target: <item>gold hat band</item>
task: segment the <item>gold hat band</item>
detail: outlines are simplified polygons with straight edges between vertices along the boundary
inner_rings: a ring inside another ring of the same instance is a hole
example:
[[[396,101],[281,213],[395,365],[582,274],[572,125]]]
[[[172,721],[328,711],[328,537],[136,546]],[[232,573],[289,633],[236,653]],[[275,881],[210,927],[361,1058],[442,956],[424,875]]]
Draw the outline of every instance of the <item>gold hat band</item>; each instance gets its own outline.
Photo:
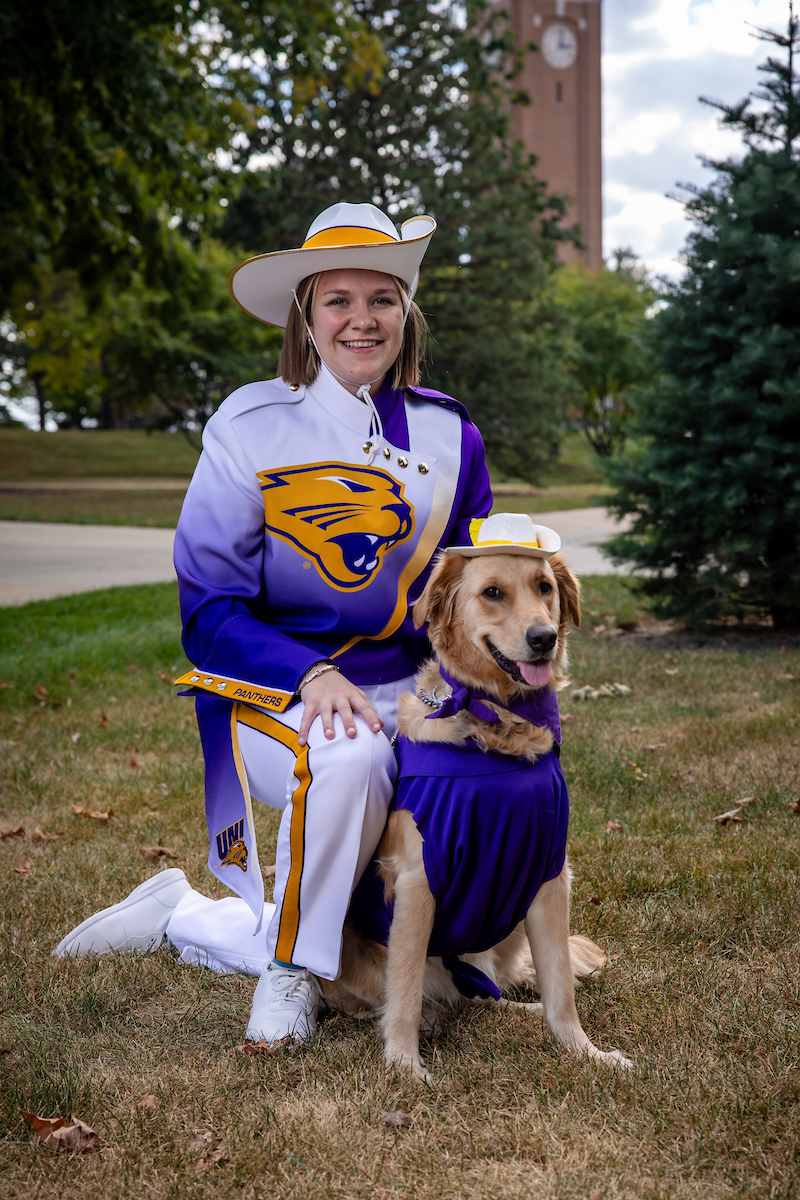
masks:
[[[302,249],[319,248],[332,248],[353,245],[393,242],[398,240],[383,232],[362,227],[337,227],[331,229],[323,230],[314,235],[303,244]]]

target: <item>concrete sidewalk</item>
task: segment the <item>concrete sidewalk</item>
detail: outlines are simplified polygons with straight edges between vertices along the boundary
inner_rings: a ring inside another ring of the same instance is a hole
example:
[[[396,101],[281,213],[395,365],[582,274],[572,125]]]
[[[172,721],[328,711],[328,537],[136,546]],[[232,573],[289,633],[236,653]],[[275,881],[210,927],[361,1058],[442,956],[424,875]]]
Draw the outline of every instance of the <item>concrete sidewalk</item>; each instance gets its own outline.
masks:
[[[103,588],[136,584],[174,581],[175,574],[172,562],[173,530],[112,526],[78,525],[7,521],[0,523],[0,605],[5,606]],[[588,508],[543,514],[540,520],[560,533],[566,556],[577,574],[607,574],[617,570],[601,554],[598,546],[620,528],[603,508]]]
[[[0,605],[6,606],[109,587],[176,580],[172,562],[173,530],[117,526],[105,526],[6,521],[0,523]]]

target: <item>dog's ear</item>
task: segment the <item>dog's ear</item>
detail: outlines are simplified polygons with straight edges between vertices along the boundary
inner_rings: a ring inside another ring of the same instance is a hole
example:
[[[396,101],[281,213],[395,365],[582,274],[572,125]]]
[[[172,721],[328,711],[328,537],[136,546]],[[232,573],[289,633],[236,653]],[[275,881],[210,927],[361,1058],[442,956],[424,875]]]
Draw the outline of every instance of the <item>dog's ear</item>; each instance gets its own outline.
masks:
[[[413,607],[412,612],[415,628],[419,628],[424,624],[432,625],[440,621],[448,623],[452,621],[461,576],[466,560],[462,556],[451,553],[440,554],[435,563],[425,588]]]
[[[555,554],[548,560],[555,575],[559,590],[559,594],[562,617],[562,622],[570,617],[577,629],[581,627],[580,594],[580,583],[560,554]]]

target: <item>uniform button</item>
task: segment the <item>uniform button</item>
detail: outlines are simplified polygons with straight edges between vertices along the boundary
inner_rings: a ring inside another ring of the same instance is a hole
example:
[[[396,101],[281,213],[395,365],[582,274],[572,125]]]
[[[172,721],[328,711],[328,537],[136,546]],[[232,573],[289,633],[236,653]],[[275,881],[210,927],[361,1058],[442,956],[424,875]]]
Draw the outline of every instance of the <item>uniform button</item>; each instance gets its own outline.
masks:
[[[424,463],[418,463],[418,470],[420,474],[427,474],[429,470],[428,465]]]
[[[297,392],[299,389],[299,385],[295,384],[291,385],[289,385],[289,390],[293,392]]]
[[[387,447],[385,447],[383,451],[384,456],[388,461],[391,457],[391,450]]]
[[[369,440],[363,444],[362,448],[365,454],[369,454],[372,449],[372,444]]]
[[[406,468],[408,465],[408,459],[403,456],[399,456],[397,460],[398,465],[402,468]]]

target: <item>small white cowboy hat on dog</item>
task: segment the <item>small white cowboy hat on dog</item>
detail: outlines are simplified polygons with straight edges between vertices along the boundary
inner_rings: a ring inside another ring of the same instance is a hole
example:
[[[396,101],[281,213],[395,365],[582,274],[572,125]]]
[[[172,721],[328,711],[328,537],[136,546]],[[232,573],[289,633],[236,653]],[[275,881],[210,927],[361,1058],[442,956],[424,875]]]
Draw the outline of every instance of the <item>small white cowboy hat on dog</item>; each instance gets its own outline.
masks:
[[[232,271],[229,282],[231,296],[245,312],[268,324],[285,327],[294,299],[293,292],[305,278],[317,272],[344,268],[379,271],[398,277],[408,286],[410,299],[416,290],[419,268],[437,223],[430,216],[417,216],[403,222],[399,237],[393,222],[374,205],[340,202],[326,209],[313,221],[302,247],[260,255],[249,259]]]
[[[561,548],[561,539],[555,531],[545,526],[536,524],[528,514],[512,513],[496,513],[484,519],[477,518],[470,522],[470,545],[448,547],[453,552],[469,557],[500,553],[506,553],[547,559]]]

